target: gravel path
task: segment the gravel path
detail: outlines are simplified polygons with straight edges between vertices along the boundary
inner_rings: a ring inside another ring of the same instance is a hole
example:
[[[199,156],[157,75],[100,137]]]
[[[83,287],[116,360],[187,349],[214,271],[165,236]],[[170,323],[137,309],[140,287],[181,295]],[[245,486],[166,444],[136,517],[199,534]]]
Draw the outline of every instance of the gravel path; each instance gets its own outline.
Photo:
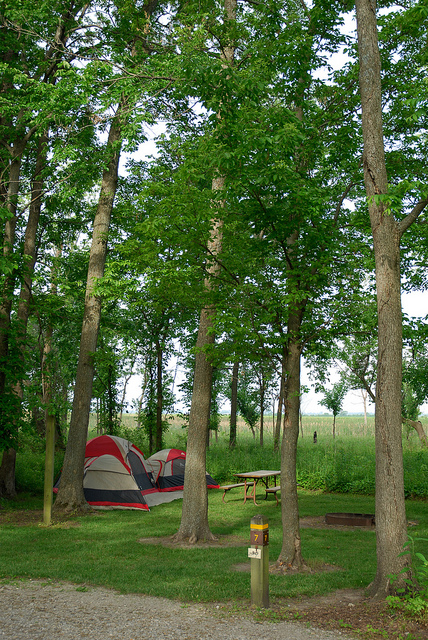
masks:
[[[187,605],[165,599],[136,595],[121,595],[113,591],[101,588],[90,588],[84,591],[78,591],[75,585],[28,580],[0,585],[0,640],[227,640],[345,640],[352,637],[342,632],[330,632],[309,628],[305,625],[287,622],[255,622],[248,618],[224,615],[214,607],[195,604]]]

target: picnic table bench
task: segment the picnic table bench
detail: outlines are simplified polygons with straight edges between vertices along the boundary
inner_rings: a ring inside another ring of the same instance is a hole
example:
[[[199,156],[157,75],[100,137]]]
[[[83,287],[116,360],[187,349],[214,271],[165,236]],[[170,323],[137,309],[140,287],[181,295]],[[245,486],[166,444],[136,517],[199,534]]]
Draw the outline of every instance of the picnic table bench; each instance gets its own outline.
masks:
[[[276,499],[276,505],[277,507],[279,505],[279,501],[277,495],[277,491],[278,493],[281,489],[280,485],[276,485],[278,486],[270,487],[266,487],[265,490],[266,494],[265,499],[267,499],[268,495],[269,494],[273,493]]]
[[[245,486],[245,484],[243,481],[242,483],[238,483],[220,486],[219,488],[225,492],[223,492],[222,501],[225,502],[224,498],[225,498],[226,493],[232,489]]]
[[[235,488],[244,487],[246,483],[236,483],[227,485],[223,485],[219,487],[223,492],[222,500],[225,504],[225,496],[228,491]],[[265,498],[266,500],[269,494],[274,494],[276,501],[278,507],[279,501],[277,496],[277,492],[280,492],[281,487],[279,485],[272,487],[265,487]]]

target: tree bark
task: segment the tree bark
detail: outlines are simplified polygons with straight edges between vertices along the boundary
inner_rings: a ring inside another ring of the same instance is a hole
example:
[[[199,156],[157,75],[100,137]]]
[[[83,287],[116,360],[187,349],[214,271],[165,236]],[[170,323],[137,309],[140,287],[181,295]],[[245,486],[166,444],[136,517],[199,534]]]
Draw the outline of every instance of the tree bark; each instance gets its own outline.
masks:
[[[214,309],[202,309],[200,317],[199,328],[196,349],[196,358],[192,398],[189,421],[183,503],[181,523],[179,530],[175,536],[176,541],[188,539],[191,544],[201,540],[210,540],[215,539],[209,528],[208,519],[208,498],[206,482],[206,450],[210,411],[213,368],[207,356],[206,348],[214,344],[213,321]]]
[[[48,136],[46,132],[39,139],[38,144],[36,162],[31,194],[31,201],[29,209],[29,213],[24,240],[24,261],[25,259],[23,283],[21,288],[17,314],[21,325],[21,330],[25,336],[28,322],[34,269],[36,261],[36,243],[41,209],[44,180],[42,173],[46,163]]]
[[[98,281],[103,277],[107,253],[107,241],[112,209],[117,186],[121,138],[121,121],[124,109],[120,104],[111,125],[106,150],[108,156],[107,165],[103,172],[100,194],[94,223],[88,270],[84,311],[70,427],[59,490],[53,509],[68,511],[90,509],[83,494],[83,472],[92,393],[94,370],[93,356],[96,351],[101,315],[101,298],[95,292]]]
[[[11,499],[16,498],[15,475],[16,449],[10,448],[3,452],[2,461],[0,467],[0,497]]]
[[[15,242],[16,228],[17,202],[20,184],[20,177],[22,157],[27,141],[27,140],[19,142],[13,147],[9,168],[7,192],[3,206],[12,214],[5,224],[3,244],[3,254],[5,257],[13,254]],[[5,278],[0,307],[0,360],[6,361],[9,349],[9,335],[10,321],[12,306],[12,299],[16,273],[14,272]],[[6,382],[6,373],[4,369],[0,367],[0,394],[4,394]]]
[[[275,426],[274,431],[274,443],[273,448],[274,452],[279,452],[281,429],[282,416],[283,404],[284,404],[286,372],[285,365],[287,355],[284,349],[282,356],[282,364],[280,384],[280,391],[278,401],[277,413]]]
[[[230,424],[229,443],[229,447],[233,449],[236,445],[237,429],[237,406],[238,386],[238,382],[239,362],[235,361],[233,365],[231,387],[231,405]]]
[[[265,393],[265,380],[263,371],[262,370],[259,381],[260,385],[259,387],[260,393],[260,446],[263,447],[264,443],[264,427]]]
[[[356,7],[360,74],[359,78],[362,108],[362,124],[364,145],[363,162],[365,187],[368,200],[375,258],[378,320],[378,354],[375,417],[376,467],[376,505],[377,571],[375,579],[371,586],[371,595],[376,598],[382,598],[403,585],[410,574],[408,556],[400,556],[407,534],[404,493],[401,412],[402,362],[402,324],[400,270],[400,228],[391,212],[387,212],[379,196],[386,194],[388,188],[384,149],[382,120],[381,67],[378,43],[375,4],[368,0],[356,0]],[[392,587],[391,576],[397,577]]]
[[[212,306],[201,310],[196,350],[196,355],[193,390],[189,421],[182,515],[180,527],[174,538],[177,542],[188,539],[191,544],[201,539],[206,540],[215,539],[208,525],[208,499],[206,483],[206,451],[209,431],[213,368],[207,350],[215,343],[214,328],[215,310]],[[223,221],[218,215],[213,221],[211,232],[207,247],[209,257],[213,259],[208,269],[205,287],[208,291],[212,286],[212,282],[220,270],[216,257],[220,255],[222,249],[223,229]],[[232,66],[234,57],[235,46],[226,46],[221,55],[224,68]],[[237,0],[224,0],[227,20],[235,20]],[[212,180],[212,192],[223,190],[226,177],[219,175]]]
[[[281,551],[276,564],[286,569],[300,569],[304,564],[301,551],[296,471],[297,449],[297,444],[299,433],[300,395],[301,352],[300,339],[300,331],[303,314],[302,308],[291,309],[288,323],[288,344],[285,368],[287,377],[285,386],[284,403],[284,422],[281,449],[281,511],[283,532]]]
[[[415,429],[418,435],[420,442],[422,446],[428,446],[428,440],[422,425],[421,421],[414,421],[407,418],[402,417],[402,423],[407,425]]]
[[[157,387],[156,398],[157,396],[156,411],[156,432],[155,443],[156,451],[162,450],[163,446],[162,414],[163,412],[163,379],[162,375],[163,353],[161,344],[158,340],[156,344],[157,358],[157,379],[156,383]]]
[[[6,221],[5,226],[3,245],[3,253],[4,257],[13,255],[16,232],[17,201],[20,185],[20,178],[22,158],[28,139],[25,139],[14,145],[11,154],[8,177],[8,184],[2,205],[11,213],[11,217]],[[14,271],[5,278],[0,307],[0,362],[7,363],[9,356],[9,334],[11,318],[13,292],[16,275]],[[0,495],[11,497],[16,496],[15,479],[15,470],[16,452],[11,447],[3,451],[2,461],[0,469]],[[0,411],[0,434],[5,442],[12,444],[13,430],[11,426],[13,419],[7,407],[7,369],[4,365],[0,370],[0,400],[2,405]]]
[[[51,364],[51,358],[53,335],[53,327],[50,323],[47,328],[44,343],[42,362],[42,381],[44,412],[45,457],[44,496],[43,520],[45,525],[50,525],[53,500],[54,468],[55,438],[55,410],[52,405],[53,395],[53,373]],[[56,296],[57,290],[55,268],[51,268],[51,294]],[[56,259],[61,255],[61,249],[56,249]]]

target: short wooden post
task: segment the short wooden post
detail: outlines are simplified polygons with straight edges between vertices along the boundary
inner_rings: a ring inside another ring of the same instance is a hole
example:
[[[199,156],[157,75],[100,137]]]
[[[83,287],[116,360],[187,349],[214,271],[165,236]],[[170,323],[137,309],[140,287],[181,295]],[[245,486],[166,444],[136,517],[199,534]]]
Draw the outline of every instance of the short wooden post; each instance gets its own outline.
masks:
[[[251,564],[251,604],[263,608],[269,608],[269,534],[268,521],[261,515],[256,515],[251,519],[250,530],[250,540],[251,548],[247,549]]]

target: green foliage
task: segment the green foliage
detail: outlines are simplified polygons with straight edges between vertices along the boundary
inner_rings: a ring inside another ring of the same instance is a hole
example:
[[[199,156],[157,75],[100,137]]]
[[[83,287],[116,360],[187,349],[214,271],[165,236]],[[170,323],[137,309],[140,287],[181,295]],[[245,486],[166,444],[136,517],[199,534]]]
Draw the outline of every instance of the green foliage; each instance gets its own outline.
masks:
[[[347,392],[348,388],[347,382],[343,379],[338,382],[333,384],[332,389],[318,388],[318,390],[324,392],[324,398],[320,400],[320,404],[326,407],[333,415],[335,418],[341,412],[344,398]]]
[[[248,388],[238,389],[237,402],[238,410],[242,417],[253,431],[260,418],[259,406],[257,392],[249,390]]]
[[[408,540],[405,544],[403,553],[400,555],[409,555],[411,559],[413,578],[406,578],[404,582],[408,585],[404,588],[397,589],[397,595],[387,597],[387,601],[390,608],[399,611],[405,615],[412,617],[428,617],[428,559],[420,552],[416,550],[420,543],[428,542],[428,538],[419,538],[408,536]],[[393,576],[391,582],[393,583],[397,576]],[[403,572],[407,571],[404,568]]]
[[[33,496],[42,496],[44,489],[45,449],[45,441],[34,433],[21,438],[21,442],[17,453],[16,470],[16,489],[18,493],[27,493]],[[62,467],[64,452],[57,450],[55,453],[54,466],[54,481],[59,475]]]

